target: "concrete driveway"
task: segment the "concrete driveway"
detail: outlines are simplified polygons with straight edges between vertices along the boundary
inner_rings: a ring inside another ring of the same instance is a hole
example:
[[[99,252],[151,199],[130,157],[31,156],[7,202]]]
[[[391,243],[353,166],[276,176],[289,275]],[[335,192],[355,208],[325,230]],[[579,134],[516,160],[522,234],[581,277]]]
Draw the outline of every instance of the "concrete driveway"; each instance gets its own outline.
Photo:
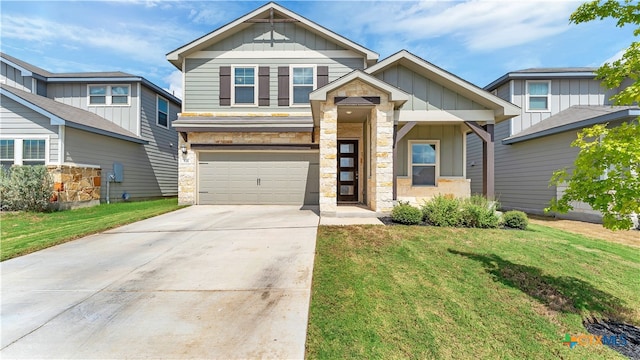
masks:
[[[313,211],[287,206],[194,206],[0,263],[2,285],[0,358],[11,358],[118,358],[252,358],[303,359],[318,217]]]

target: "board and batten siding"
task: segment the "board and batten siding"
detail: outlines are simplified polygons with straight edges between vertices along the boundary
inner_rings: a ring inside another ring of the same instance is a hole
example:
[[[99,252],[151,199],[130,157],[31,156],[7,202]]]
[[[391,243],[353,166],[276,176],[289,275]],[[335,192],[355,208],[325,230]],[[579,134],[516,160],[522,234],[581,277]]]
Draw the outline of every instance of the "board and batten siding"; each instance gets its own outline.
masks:
[[[48,97],[56,101],[92,112],[135,134],[139,133],[138,124],[139,109],[138,106],[138,88],[139,84],[135,83],[120,82],[108,83],[59,83],[49,84],[47,94]],[[88,105],[88,85],[111,85],[130,85],[130,94],[129,105],[99,105],[101,106]]]
[[[37,139],[48,138],[49,156],[47,164],[59,164],[59,126],[50,124],[50,119],[2,95],[1,99],[2,105],[0,108],[0,136],[4,139],[14,139],[18,138],[25,139]]]
[[[22,76],[21,71],[3,62],[0,62],[0,80],[5,84],[12,87],[28,92],[32,92],[33,84],[33,78],[29,76]]]
[[[171,121],[175,120],[180,109],[176,104],[165,98],[169,103],[168,128],[157,125],[157,96],[155,92],[143,86],[141,96],[141,136],[150,143],[145,146],[147,159],[153,172],[154,180],[157,185],[162,196],[177,196],[178,189],[177,185],[178,177],[178,133],[171,126]]]
[[[425,141],[432,140],[440,140],[439,151],[440,177],[459,177],[463,176],[463,151],[464,151],[462,131],[460,125],[417,125],[399,142],[397,150],[398,155],[397,176],[408,176],[408,158],[409,154],[408,141],[413,140],[421,140]]]
[[[487,108],[467,98],[448,89],[442,85],[423,76],[401,65],[394,65],[383,71],[375,74],[377,78],[387,83],[403,90],[411,95],[408,102],[403,105],[403,110],[483,110]]]
[[[107,175],[113,171],[113,162],[123,163],[124,182],[120,183],[110,183],[110,197],[112,201],[120,200],[124,192],[128,193],[132,199],[154,198],[162,196],[161,186],[156,179],[153,167],[149,159],[149,155],[144,145],[67,127],[65,131],[65,162],[70,163],[100,166],[102,175],[101,188],[101,201],[106,201]]]

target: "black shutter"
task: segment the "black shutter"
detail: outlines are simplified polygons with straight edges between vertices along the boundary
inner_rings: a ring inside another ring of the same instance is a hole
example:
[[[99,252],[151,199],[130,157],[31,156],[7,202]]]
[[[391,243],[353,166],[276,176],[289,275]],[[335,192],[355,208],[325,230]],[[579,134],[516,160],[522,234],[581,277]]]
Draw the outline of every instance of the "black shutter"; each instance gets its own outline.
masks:
[[[328,66],[317,66],[317,88],[319,88],[327,84],[328,84]]]
[[[231,106],[231,66],[221,66],[220,69],[219,98],[220,106]]]
[[[270,106],[269,81],[269,71],[270,71],[269,67],[259,67],[258,74],[259,78],[258,87],[258,106]]]
[[[289,67],[278,67],[278,106],[289,106]]]

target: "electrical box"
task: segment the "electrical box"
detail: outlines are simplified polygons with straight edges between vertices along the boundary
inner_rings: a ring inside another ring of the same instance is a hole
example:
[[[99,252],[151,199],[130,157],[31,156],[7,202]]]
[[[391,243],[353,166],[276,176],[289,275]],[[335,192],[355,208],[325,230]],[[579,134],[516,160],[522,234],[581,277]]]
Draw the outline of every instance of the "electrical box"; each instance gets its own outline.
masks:
[[[123,182],[124,177],[123,170],[124,172],[123,164],[118,162],[114,162],[113,165],[113,181],[117,183]]]

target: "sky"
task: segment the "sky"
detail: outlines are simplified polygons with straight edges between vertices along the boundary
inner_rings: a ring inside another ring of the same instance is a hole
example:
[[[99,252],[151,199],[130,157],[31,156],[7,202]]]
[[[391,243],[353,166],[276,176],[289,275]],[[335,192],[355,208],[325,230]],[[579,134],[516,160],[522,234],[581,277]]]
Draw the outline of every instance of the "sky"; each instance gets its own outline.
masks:
[[[283,6],[322,26],[380,54],[380,60],[404,49],[478,86],[482,87],[510,71],[535,67],[596,67],[621,56],[622,52],[634,39],[631,27],[619,28],[610,19],[577,25],[569,23],[569,16],[582,2],[565,0],[421,1],[343,1],[277,1]],[[98,1],[0,1],[0,51],[52,72],[122,71],[143,77],[180,97],[182,88],[180,71],[166,60],[166,54],[264,5],[267,1],[231,1],[134,0]]]

